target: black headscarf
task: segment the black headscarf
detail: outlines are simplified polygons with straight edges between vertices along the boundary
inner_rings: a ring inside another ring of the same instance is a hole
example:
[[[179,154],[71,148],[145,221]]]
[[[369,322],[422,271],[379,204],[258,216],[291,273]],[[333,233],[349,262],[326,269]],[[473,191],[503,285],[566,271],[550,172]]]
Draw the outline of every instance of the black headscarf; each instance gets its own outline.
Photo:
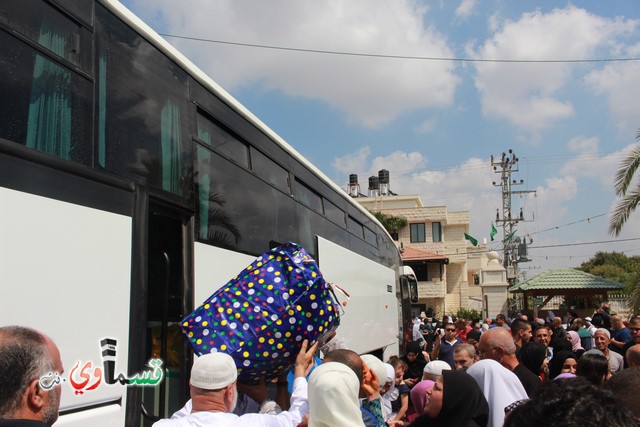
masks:
[[[461,371],[445,370],[443,373],[443,402],[441,411],[436,418],[431,418],[426,414],[417,418],[409,427],[486,427],[489,419],[489,406],[477,382],[469,375],[465,372]]]
[[[528,342],[523,345],[520,352],[520,362],[532,372],[537,376],[541,375],[540,374],[542,364],[546,356],[546,346],[543,344],[535,342]]]
[[[551,380],[560,375],[563,366],[566,359],[571,358],[578,360],[577,356],[573,352],[564,350],[553,354],[553,358],[549,361],[549,379]]]
[[[406,355],[401,358],[408,364],[408,368],[404,376],[405,379],[418,378],[418,382],[422,379],[424,367],[426,366],[427,362],[422,352],[422,349],[420,345],[417,341],[410,341],[407,345],[407,353],[413,353],[417,354],[417,358],[413,361],[409,361]]]

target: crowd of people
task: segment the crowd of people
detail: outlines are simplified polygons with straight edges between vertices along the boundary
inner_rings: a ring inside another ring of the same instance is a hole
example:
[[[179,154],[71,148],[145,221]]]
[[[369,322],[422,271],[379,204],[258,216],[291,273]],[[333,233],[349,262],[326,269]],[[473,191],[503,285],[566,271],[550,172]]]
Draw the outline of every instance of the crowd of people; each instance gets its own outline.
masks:
[[[602,307],[592,316],[581,318],[571,310],[566,313],[566,320],[549,312],[546,317],[530,320],[524,315],[509,320],[502,314],[482,322],[446,317],[440,322],[424,318],[415,318],[413,340],[407,343],[401,356],[391,356],[386,362],[371,354],[360,355],[339,345],[339,338],[311,345],[305,339],[294,362],[291,394],[286,393],[287,377],[279,377],[277,382],[279,402],[270,401],[267,383],[245,384],[239,382],[234,359],[223,353],[211,353],[196,358],[190,374],[190,400],[169,418],[157,421],[153,426],[247,426],[318,427],[366,426],[379,427],[412,426],[539,426],[543,424],[569,426],[639,426],[640,400],[636,397],[640,386],[640,314],[626,320]],[[0,426],[48,426],[56,422],[60,398],[59,386],[44,391],[38,380],[48,371],[64,372],[59,352],[52,339],[32,329],[13,326],[0,328]],[[238,397],[255,402],[255,410],[245,405],[238,411]],[[316,355],[323,356],[319,365]]]

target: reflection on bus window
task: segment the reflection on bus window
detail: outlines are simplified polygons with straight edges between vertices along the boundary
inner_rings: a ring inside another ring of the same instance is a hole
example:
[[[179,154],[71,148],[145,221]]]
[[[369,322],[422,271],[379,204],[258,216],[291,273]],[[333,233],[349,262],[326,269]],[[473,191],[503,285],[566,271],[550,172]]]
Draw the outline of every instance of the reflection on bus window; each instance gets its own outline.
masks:
[[[312,209],[316,212],[321,214],[323,212],[322,199],[320,195],[319,195],[302,182],[296,178],[294,188],[293,186],[294,197],[305,205]]]
[[[198,111],[197,118],[197,137],[222,155],[248,169],[249,167],[249,149],[247,144],[235,138],[203,114]]]
[[[187,79],[186,73],[128,27],[98,6],[95,11],[100,18],[95,25],[99,28],[97,41],[99,58],[98,93],[98,148],[100,165],[108,170],[140,180],[161,189],[186,198],[190,197],[192,176],[188,106]]]
[[[3,95],[3,101],[0,105],[0,137],[67,160],[71,160],[91,166],[91,83],[72,71],[38,53],[31,47],[4,32],[0,32],[0,91]]]
[[[255,173],[279,189],[290,195],[288,172],[283,168],[260,152],[252,147],[251,152],[251,157],[252,167]]]

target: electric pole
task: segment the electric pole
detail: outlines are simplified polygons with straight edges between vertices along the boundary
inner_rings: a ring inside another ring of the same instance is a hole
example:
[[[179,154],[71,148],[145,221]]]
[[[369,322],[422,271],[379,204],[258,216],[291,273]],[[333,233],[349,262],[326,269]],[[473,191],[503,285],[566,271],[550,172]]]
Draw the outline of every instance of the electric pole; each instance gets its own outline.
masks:
[[[512,215],[512,205],[511,196],[514,194],[520,194],[535,193],[535,190],[513,191],[512,186],[525,184],[523,179],[518,180],[512,178],[512,172],[518,172],[518,158],[510,148],[507,154],[503,152],[497,160],[491,155],[491,165],[495,173],[500,174],[500,183],[493,182],[493,186],[500,186],[502,195],[502,215],[500,215],[500,209],[496,210],[496,224],[502,225],[503,231],[503,264],[507,271],[507,279],[511,285],[515,284],[518,275],[517,266],[519,262],[528,262],[526,248],[527,242],[515,236],[514,226],[520,222],[525,221],[524,214],[521,207],[517,215]]]

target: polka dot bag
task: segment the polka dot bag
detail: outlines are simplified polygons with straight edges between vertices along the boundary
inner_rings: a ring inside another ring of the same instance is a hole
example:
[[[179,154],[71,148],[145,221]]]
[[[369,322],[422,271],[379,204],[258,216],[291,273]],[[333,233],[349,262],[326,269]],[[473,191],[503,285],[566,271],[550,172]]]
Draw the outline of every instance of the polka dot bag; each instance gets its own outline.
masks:
[[[299,245],[290,242],[272,249],[260,256],[250,265],[218,290],[199,307],[181,322],[182,329],[197,355],[218,351],[230,354],[234,359],[239,370],[239,378],[244,381],[257,381],[263,373],[268,381],[276,377],[292,365],[304,339],[308,339],[312,343],[335,330],[339,324],[340,307],[330,285],[323,278],[314,259]]]

